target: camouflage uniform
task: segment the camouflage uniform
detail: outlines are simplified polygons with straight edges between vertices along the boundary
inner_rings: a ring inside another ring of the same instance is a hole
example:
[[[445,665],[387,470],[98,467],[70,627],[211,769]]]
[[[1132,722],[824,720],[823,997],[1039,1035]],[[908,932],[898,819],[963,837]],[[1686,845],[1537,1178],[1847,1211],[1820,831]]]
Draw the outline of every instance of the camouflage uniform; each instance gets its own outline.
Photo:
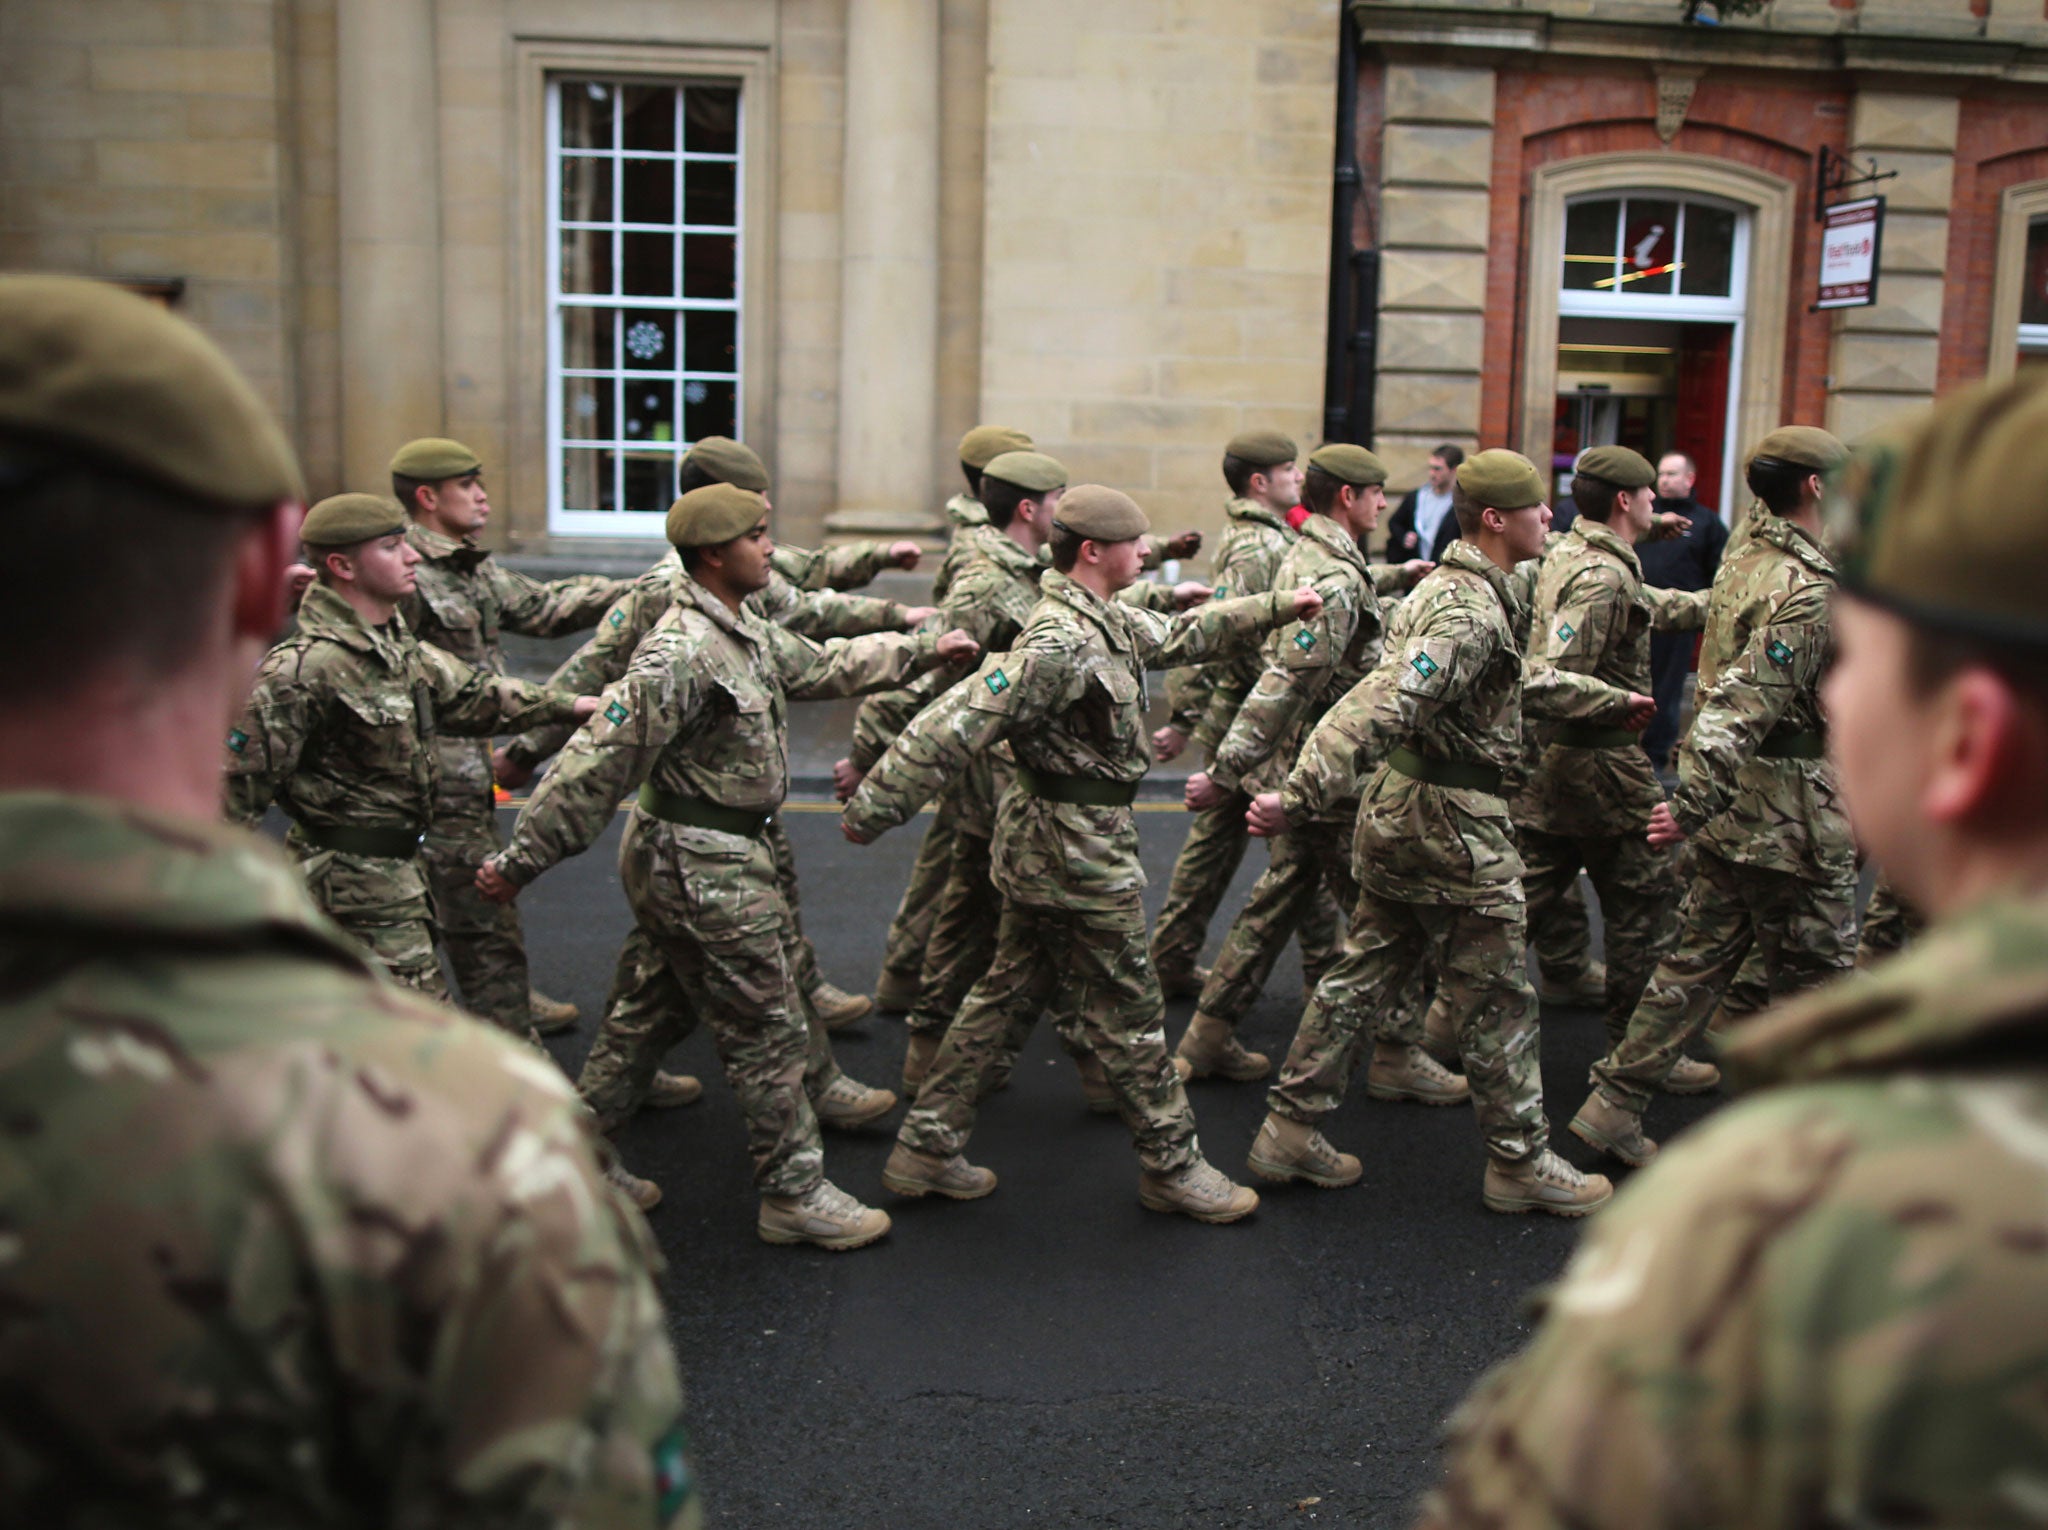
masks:
[[[528,968],[518,910],[483,899],[474,889],[475,868],[499,848],[489,740],[443,736],[437,742],[439,782],[422,851],[440,939],[465,1007],[522,1036],[530,1025]],[[400,608],[415,636],[486,672],[502,675],[506,666],[498,637],[503,630],[536,637],[554,637],[592,626],[629,584],[590,575],[543,583],[503,566],[470,538],[455,540],[415,522],[407,529],[407,540],[421,555],[415,592]]]
[[[2037,1526],[2048,1429],[2038,1402],[2048,1338],[2048,1159],[2042,1148],[2048,1093],[2040,1040],[2048,1013],[2048,901],[2001,897],[1934,928],[1917,947],[1871,972],[1778,1008],[1748,1024],[1726,1055],[1739,1083],[1764,1086],[1668,1146],[1595,1220],[1561,1279],[1543,1295],[1544,1316],[1529,1347],[1483,1381],[1453,1419],[1447,1478],[1421,1516],[1424,1526],[1609,1530],[1739,1525],[1764,1530],[1824,1525]]]
[[[1682,890],[1673,853],[1650,847],[1644,829],[1664,794],[1636,732],[1567,724],[1532,730],[1533,766],[1510,808],[1525,865],[1524,882],[1531,933],[1557,923],[1557,913],[1584,866],[1599,894],[1606,933],[1607,994],[1605,1012],[1611,1044],[1619,1040],[1656,963],[1677,942],[1677,909]],[[1541,561],[1526,652],[1532,662],[1597,677],[1625,691],[1648,694],[1651,688],[1650,632],[1696,629],[1704,619],[1704,593],[1661,590],[1644,585],[1636,552],[1607,525],[1581,516]]]
[[[1687,1043],[1699,1034],[1754,943],[1763,947],[1773,997],[1782,998],[1825,982],[1851,967],[1854,949],[1855,847],[1836,793],[1834,770],[1822,753],[1819,684],[1832,652],[1828,604],[1836,583],[1834,565],[1817,541],[1792,521],[1764,510],[1742,545],[1725,558],[1714,585],[1702,646],[1695,720],[1679,751],[1679,784],[1670,808],[1693,842],[1696,860],[1679,947],[1658,966],[1618,1046],[1593,1066],[1593,1081],[1607,1103],[1639,1115]]]
[[[1395,593],[1406,579],[1399,566],[1368,565],[1355,540],[1328,517],[1311,514],[1278,566],[1272,585],[1278,591],[1312,585],[1325,601],[1319,615],[1272,634],[1262,650],[1263,666],[1212,760],[1210,778],[1240,801],[1238,820],[1243,823],[1242,800],[1281,782],[1306,736],[1332,704],[1378,664],[1385,622],[1378,595]],[[1297,824],[1271,844],[1270,863],[1233,922],[1198,1004],[1201,1013],[1235,1026],[1256,1000],[1280,953],[1319,895],[1349,913],[1359,897],[1350,857],[1358,800],[1350,795],[1328,803],[1315,819]],[[1389,1042],[1420,1044],[1420,1006],[1403,1001],[1386,1014],[1381,1034]],[[1333,956],[1304,950],[1309,982],[1318,981]]]
[[[899,635],[843,640],[821,647],[743,609],[737,614],[679,570],[674,604],[639,647],[625,675],[605,692],[604,707],[570,743],[527,804],[497,865],[511,882],[521,885],[597,840],[624,797],[641,789],[619,852],[620,875],[640,932],[668,964],[685,1002],[662,1017],[678,1034],[697,1017],[708,1023],[748,1124],[758,1189],[766,1196],[803,1196],[823,1177],[818,1125],[804,1086],[814,1043],[791,966],[794,929],[763,831],[787,792],[787,700],[849,695],[898,684],[934,661],[934,641]],[[649,1052],[657,1060],[667,1045],[657,1037]],[[718,818],[720,828],[689,821]]]
[[[1588,723],[1618,722],[1627,715],[1628,692],[1592,678],[1524,662],[1516,637],[1524,615],[1509,578],[1468,541],[1458,540],[1403,604],[1399,633],[1379,667],[1332,708],[1310,736],[1280,796],[1290,822],[1310,822],[1357,794],[1360,766],[1377,765],[1362,794],[1352,852],[1360,895],[1343,954],[1315,991],[1268,1103],[1281,1115],[1313,1126],[1340,1104],[1380,1011],[1415,987],[1432,961],[1457,1026],[1460,1055],[1489,1152],[1503,1161],[1533,1159],[1548,1143],[1538,1068],[1536,995],[1527,978],[1522,865],[1498,779],[1519,751],[1523,711]],[[1422,779],[1416,771],[1451,779],[1450,785]]]
[[[991,867],[1002,905],[995,956],[949,1029],[898,1139],[912,1149],[948,1159],[962,1150],[988,1082],[1010,1064],[1032,1018],[1063,983],[1073,988],[1066,1002],[1098,1059],[1147,1170],[1164,1174],[1199,1162],[1193,1117],[1165,1045],[1162,995],[1144,948],[1143,876],[1132,810],[1110,800],[1142,778],[1147,764],[1144,669],[1196,662],[1252,641],[1292,609],[1292,593],[1220,601],[1171,619],[1100,598],[1067,576],[1049,571],[1041,581],[1042,600],[1009,653],[989,656],[976,674],[919,715],[864,781],[845,810],[846,823],[865,839],[903,822],[982,752],[1007,740],[1020,774],[999,804]],[[1052,800],[1045,792],[1095,796],[1095,806]]]
[[[433,938],[434,910],[418,842],[439,795],[440,733],[483,738],[538,722],[573,721],[575,696],[478,669],[415,639],[400,616],[373,628],[335,591],[316,583],[299,606],[297,631],[267,655],[246,710],[226,740],[226,801],[229,817],[253,826],[274,800],[294,822],[287,838],[316,901],[330,917],[367,946],[401,981],[436,997],[448,997]],[[361,843],[363,832],[413,839],[410,852]]]
[[[1925,922],[1919,911],[1899,896],[1888,880],[1880,876],[1875,884],[1862,917],[1854,965],[1864,968],[1885,957],[1899,952],[1924,932]]]
[[[0,1114],[9,1124],[8,1171],[0,1177],[0,1522],[23,1527],[293,1525],[432,1527],[687,1525],[699,1519],[680,1426],[681,1390],[652,1276],[658,1258],[641,1217],[604,1183],[585,1116],[557,1072],[529,1050],[391,983],[310,903],[294,870],[271,846],[239,830],[56,793],[0,796],[0,963],[11,976],[1,1010]]]

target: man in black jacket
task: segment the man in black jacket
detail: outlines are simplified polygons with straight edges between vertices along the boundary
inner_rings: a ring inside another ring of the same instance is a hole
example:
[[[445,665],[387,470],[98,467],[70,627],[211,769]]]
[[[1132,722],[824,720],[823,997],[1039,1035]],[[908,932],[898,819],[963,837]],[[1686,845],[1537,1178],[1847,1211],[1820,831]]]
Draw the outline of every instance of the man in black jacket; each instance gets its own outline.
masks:
[[[1402,562],[1417,558],[1437,561],[1458,534],[1456,518],[1450,512],[1452,483],[1465,454],[1456,445],[1443,444],[1430,455],[1427,480],[1409,493],[1387,522],[1387,562]]]
[[[1658,461],[1656,511],[1673,512],[1691,522],[1684,535],[1660,541],[1646,541],[1636,548],[1645,584],[1663,588],[1695,590],[1711,587],[1729,536],[1726,524],[1713,508],[1702,505],[1693,496],[1697,465],[1687,453],[1673,449]],[[1681,632],[1653,633],[1651,641],[1652,681],[1658,713],[1643,736],[1643,746],[1661,770],[1677,741],[1685,678],[1691,669],[1695,634]]]

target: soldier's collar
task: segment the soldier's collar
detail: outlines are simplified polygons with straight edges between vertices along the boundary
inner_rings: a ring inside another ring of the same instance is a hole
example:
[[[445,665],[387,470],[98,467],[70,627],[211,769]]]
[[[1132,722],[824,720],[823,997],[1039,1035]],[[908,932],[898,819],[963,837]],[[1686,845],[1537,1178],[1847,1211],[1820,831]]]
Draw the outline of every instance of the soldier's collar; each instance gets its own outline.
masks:
[[[1500,569],[1472,542],[1460,536],[1448,546],[1439,565],[1460,570],[1482,577],[1500,601],[1510,619],[1518,619],[1524,607],[1507,572]]]
[[[488,551],[479,546],[473,535],[457,538],[452,538],[416,520],[408,522],[407,539],[426,561],[449,564],[464,572],[470,572],[489,557]]]
[[[1300,535],[1311,537],[1334,554],[1355,566],[1361,574],[1367,573],[1368,568],[1363,551],[1353,537],[1330,518],[1312,512],[1302,523]]]
[[[749,642],[757,644],[761,641],[758,615],[752,610],[750,602],[766,591],[758,592],[742,604],[741,611],[736,613],[714,594],[679,567],[677,573],[677,599],[688,601],[720,627]],[[772,579],[781,579],[781,575],[772,575]]]
[[[1026,550],[1006,533],[991,527],[994,535],[977,539],[974,545],[975,552],[1000,566],[1004,571],[1025,576],[1037,580],[1048,568],[1038,555]]]
[[[1767,509],[1759,507],[1752,513],[1750,535],[1790,554],[1831,578],[1835,576],[1835,565],[1831,556],[1820,541],[1796,523]]]
[[[1590,520],[1582,516],[1575,520],[1567,535],[1577,537],[1590,546],[1619,559],[1633,572],[1640,576],[1640,560],[1635,548],[1621,539],[1608,524]]]
[[[1226,516],[1231,519],[1254,522],[1286,532],[1292,531],[1285,517],[1259,502],[1240,496],[1234,496],[1227,501],[1225,507]]]
[[[988,517],[985,507],[978,499],[963,492],[956,494],[945,503],[945,513],[955,525],[961,528],[988,525]]]
[[[360,652],[379,652],[378,634],[341,595],[325,584],[316,581],[307,591],[298,608],[297,623],[299,630],[305,634],[333,641]]]

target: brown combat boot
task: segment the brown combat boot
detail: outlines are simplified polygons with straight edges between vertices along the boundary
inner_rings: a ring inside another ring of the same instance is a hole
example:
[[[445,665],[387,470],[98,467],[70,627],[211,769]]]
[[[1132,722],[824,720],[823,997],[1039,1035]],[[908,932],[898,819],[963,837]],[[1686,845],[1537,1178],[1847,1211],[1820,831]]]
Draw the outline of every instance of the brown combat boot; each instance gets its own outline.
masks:
[[[1591,961],[1580,973],[1568,979],[1553,979],[1547,975],[1542,977],[1539,987],[1539,997],[1542,1002],[1575,1007],[1603,1007],[1608,973],[1604,961]]]
[[[829,983],[823,983],[808,995],[811,1003],[826,1031],[838,1031],[863,1018],[874,1009],[873,1000],[867,996],[850,994]]]
[[[984,1198],[996,1188],[999,1179],[993,1171],[971,1164],[961,1155],[943,1158],[914,1149],[899,1141],[893,1150],[882,1172],[882,1182],[891,1192],[908,1197],[922,1197],[930,1192],[958,1200]]]
[[[1569,1124],[1569,1130],[1582,1141],[1635,1167],[1646,1165],[1658,1153],[1658,1144],[1644,1133],[1641,1115],[1610,1102],[1597,1089],[1592,1092]]]
[[[1585,1174],[1547,1148],[1533,1158],[1511,1162],[1490,1157],[1483,1181],[1483,1202],[1489,1210],[1510,1214],[1538,1211],[1573,1218],[1585,1215],[1607,1202],[1614,1192],[1610,1180],[1598,1174]]]
[[[1242,1082],[1263,1079],[1272,1069],[1267,1054],[1249,1051],[1237,1039],[1231,1026],[1218,1018],[1197,1011],[1177,1047],[1175,1065],[1184,1082],[1193,1077],[1219,1076],[1228,1080]]]
[[[661,1188],[650,1180],[633,1175],[614,1156],[605,1169],[605,1177],[608,1183],[623,1192],[642,1213],[651,1212],[664,1198]]]
[[[1437,1106],[1463,1103],[1470,1098],[1470,1086],[1463,1075],[1452,1073],[1420,1046],[1376,1042],[1374,1056],[1367,1073],[1367,1092],[1371,1097],[1384,1100],[1408,1101]]]
[[[1358,1157],[1337,1151],[1316,1128],[1275,1112],[1268,1112],[1248,1156],[1247,1165],[1251,1172],[1266,1180],[1284,1183],[1296,1179],[1321,1188],[1341,1188],[1356,1184],[1362,1176],[1362,1162]]]
[[[914,1099],[940,1047],[943,1037],[940,1033],[912,1032],[908,1037],[902,1072],[902,1085],[905,1096]]]
[[[529,988],[529,1010],[534,1029],[544,1036],[558,1034],[573,1028],[580,1017],[580,1011],[574,1004],[554,999],[535,989]]]
[[[890,1230],[891,1221],[886,1213],[866,1206],[828,1181],[822,1180],[801,1197],[762,1196],[756,1230],[762,1241],[779,1245],[808,1243],[834,1252],[858,1248],[874,1242]]]
[[[842,1073],[836,1074],[832,1081],[811,1103],[822,1126],[838,1130],[853,1130],[865,1126],[885,1115],[896,1106],[898,1098],[894,1092],[867,1086]]]
[[[657,1071],[648,1088],[643,1104],[650,1108],[663,1109],[682,1107],[697,1103],[703,1092],[701,1083],[696,1077]]]
[[[1115,1093],[1109,1084],[1100,1058],[1092,1053],[1074,1059],[1084,1101],[1089,1112],[1098,1114],[1115,1114],[1118,1108]]]
[[[1440,987],[1425,1015],[1423,1047],[1431,1056],[1448,1067],[1460,1063],[1462,1054],[1457,1032],[1457,1022],[1446,994]]]
[[[1232,1223],[1252,1213],[1260,1203],[1257,1193],[1234,1183],[1205,1160],[1198,1158],[1172,1173],[1156,1174],[1148,1170],[1141,1173],[1139,1192],[1140,1203],[1149,1210],[1167,1213],[1181,1213],[1199,1221],[1214,1224]]]
[[[1157,974],[1163,997],[1169,1000],[1188,999],[1199,999],[1210,975],[1209,969],[1197,965],[1185,969],[1159,970]]]
[[[902,974],[885,968],[877,982],[873,999],[874,1006],[883,1013],[896,1014],[909,1013],[915,1006],[919,993],[920,979],[917,973]]]
[[[1721,1070],[1713,1064],[1681,1055],[1659,1085],[1664,1093],[1681,1096],[1705,1093],[1717,1088],[1721,1080]]]

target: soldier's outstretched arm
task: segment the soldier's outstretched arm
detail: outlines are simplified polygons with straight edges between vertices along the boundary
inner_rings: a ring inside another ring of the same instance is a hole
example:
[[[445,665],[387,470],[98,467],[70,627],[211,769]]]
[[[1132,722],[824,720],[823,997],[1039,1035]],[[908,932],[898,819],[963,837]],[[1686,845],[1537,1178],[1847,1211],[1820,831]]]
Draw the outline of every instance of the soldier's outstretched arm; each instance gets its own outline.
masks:
[[[772,628],[774,661],[785,694],[794,700],[832,699],[895,689],[945,661],[940,646],[941,635],[889,633],[817,643],[779,628]]]
[[[1707,589],[1693,591],[1661,588],[1644,584],[1641,592],[1650,611],[1652,630],[1661,632],[1676,631],[1698,631],[1704,627],[1711,591]]]
[[[860,636],[884,632],[902,632],[910,619],[911,609],[888,600],[829,591],[807,592],[783,586],[788,592],[786,600],[764,602],[764,611],[781,627],[815,641]]]
[[[815,550],[779,543],[771,559],[776,572],[799,589],[810,592],[851,590],[867,585],[885,569],[898,561],[894,543],[871,540],[859,540]]]
[[[436,723],[441,731],[459,736],[483,737],[525,729],[531,725],[574,721],[582,714],[578,696],[476,668],[432,645],[418,645],[434,690]]]
[[[624,674],[639,644],[674,601],[676,566],[665,559],[630,583],[600,619],[591,637],[557,668],[547,683],[547,689],[580,695],[597,694]],[[504,747],[510,762],[528,771],[561,749],[575,730],[574,722],[545,725],[529,729]]]
[[[1215,750],[1208,774],[1214,785],[1230,792],[1269,759],[1328,685],[1336,663],[1354,634],[1357,611],[1349,602],[1326,603],[1313,616],[1289,623],[1267,637],[1262,653],[1264,662],[1259,678],[1238,709],[1227,732]],[[1340,582],[1333,575],[1326,590],[1333,596]]]
[[[225,737],[223,797],[224,814],[230,821],[254,828],[270,806],[280,785],[295,773],[302,750],[318,723],[323,696],[316,673],[308,673],[308,650],[289,641],[272,650],[260,668],[250,699]]]
[[[1131,610],[1131,625],[1139,643],[1141,661],[1150,669],[1164,669],[1203,661],[1256,645],[1272,629],[1320,610],[1320,598],[1307,591],[1285,590],[1207,603],[1169,618],[1137,608]]]
[[[528,636],[555,637],[592,627],[616,601],[630,590],[634,581],[613,579],[595,575],[581,575],[544,582],[507,567],[493,557],[482,565],[493,585],[505,629]]]

